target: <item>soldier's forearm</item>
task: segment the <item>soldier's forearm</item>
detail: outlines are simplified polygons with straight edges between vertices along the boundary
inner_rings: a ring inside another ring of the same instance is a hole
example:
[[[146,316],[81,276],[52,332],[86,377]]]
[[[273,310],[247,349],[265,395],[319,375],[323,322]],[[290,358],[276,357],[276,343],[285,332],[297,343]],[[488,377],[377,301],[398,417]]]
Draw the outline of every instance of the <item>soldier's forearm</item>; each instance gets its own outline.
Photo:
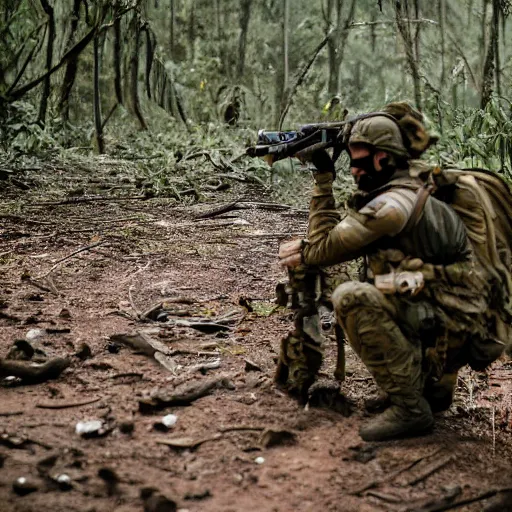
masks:
[[[339,235],[333,232],[334,228],[339,224],[341,218],[340,214],[336,208],[332,188],[332,176],[329,172],[315,175],[315,184],[312,197],[310,204],[310,209],[308,231],[308,243],[303,252],[303,258],[305,263],[312,265],[330,265],[340,262],[339,243]]]

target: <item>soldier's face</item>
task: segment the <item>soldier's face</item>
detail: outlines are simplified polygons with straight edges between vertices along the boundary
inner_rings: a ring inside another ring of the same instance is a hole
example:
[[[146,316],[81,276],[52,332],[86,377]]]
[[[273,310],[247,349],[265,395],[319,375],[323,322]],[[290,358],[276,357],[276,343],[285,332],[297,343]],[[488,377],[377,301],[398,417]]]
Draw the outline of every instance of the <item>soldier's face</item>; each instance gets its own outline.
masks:
[[[362,176],[368,174],[369,166],[373,166],[373,157],[369,148],[364,146],[354,145],[349,147],[349,152],[351,160],[351,173],[357,184]]]
[[[368,192],[382,186],[389,179],[393,172],[393,168],[387,166],[388,157],[387,153],[380,151],[375,151],[363,145],[350,145],[349,150],[351,165],[351,173],[359,189]]]

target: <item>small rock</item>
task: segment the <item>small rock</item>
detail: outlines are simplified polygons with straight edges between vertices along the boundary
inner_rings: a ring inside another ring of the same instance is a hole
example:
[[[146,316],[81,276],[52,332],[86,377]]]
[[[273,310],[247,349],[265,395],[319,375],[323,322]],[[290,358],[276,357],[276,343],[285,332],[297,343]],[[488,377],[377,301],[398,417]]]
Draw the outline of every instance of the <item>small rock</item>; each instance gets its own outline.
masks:
[[[75,430],[77,434],[84,438],[100,437],[106,433],[105,429],[103,427],[103,422],[99,420],[91,420],[89,421],[78,422]]]
[[[87,343],[83,342],[75,353],[75,356],[79,358],[79,359],[83,361],[87,359],[92,357],[92,352],[90,347]]]
[[[245,370],[246,372],[257,371],[261,372],[262,371],[261,367],[252,361],[248,359],[245,359]]]
[[[71,478],[66,474],[59,474],[55,476],[54,475],[53,479],[57,484],[60,490],[67,491],[72,489],[73,488]]]
[[[169,414],[165,416],[159,421],[154,424],[154,429],[160,431],[167,431],[173,427],[176,423],[178,419],[179,418],[175,415],[173,414]]]
[[[260,443],[263,447],[268,448],[279,445],[288,445],[296,443],[296,434],[290,431],[284,430],[280,430],[266,429],[261,435],[260,439]]]
[[[265,461],[264,457],[258,456],[260,457],[255,458],[255,463],[260,465],[264,463]]]
[[[35,341],[40,339],[46,335],[47,333],[46,329],[30,329],[25,336],[25,339],[29,342]]]
[[[20,496],[23,496],[38,490],[38,486],[30,479],[26,477],[20,477],[12,484],[13,491]]]
[[[71,314],[68,308],[63,308],[60,312],[58,316],[63,319],[69,320],[71,318]]]
[[[133,433],[135,428],[135,424],[133,421],[127,420],[128,421],[124,421],[119,424],[119,429],[122,433],[127,434],[131,434]]]

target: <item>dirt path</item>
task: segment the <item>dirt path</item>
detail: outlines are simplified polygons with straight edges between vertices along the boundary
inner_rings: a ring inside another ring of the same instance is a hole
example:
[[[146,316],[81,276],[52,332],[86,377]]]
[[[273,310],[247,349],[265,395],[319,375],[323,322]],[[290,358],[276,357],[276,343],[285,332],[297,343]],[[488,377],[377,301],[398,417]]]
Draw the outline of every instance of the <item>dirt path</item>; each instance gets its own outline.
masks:
[[[465,372],[461,378],[456,403],[452,410],[439,417],[433,436],[379,444],[362,443],[357,433],[364,416],[362,402],[376,392],[371,378],[349,350],[348,375],[344,389],[354,408],[349,418],[328,410],[302,408],[271,385],[279,341],[290,327],[289,313],[273,306],[274,283],[283,277],[275,258],[278,240],[304,230],[307,217],[297,212],[258,209],[237,210],[211,220],[194,221],[194,216],[215,206],[172,207],[164,200],[109,202],[29,207],[26,195],[21,210],[2,218],[0,260],[0,355],[4,358],[15,340],[33,337],[32,345],[47,357],[70,356],[72,365],[56,380],[27,387],[7,378],[0,384],[0,506],[1,511],[126,511],[159,510],[140,498],[141,489],[152,487],[177,502],[180,511],[396,511],[417,510],[445,496],[468,499],[486,490],[512,484],[511,363],[497,362],[486,376]],[[188,405],[140,412],[140,403],[156,391],[218,378],[210,393]],[[167,370],[150,356],[108,339],[111,335],[142,331],[171,349]],[[169,324],[138,322],[135,316],[163,298],[171,311]],[[193,318],[216,320],[228,313],[235,321],[216,333],[203,333],[178,321]],[[295,442],[262,449],[263,429],[291,431]],[[102,437],[84,439],[74,431],[78,421],[100,420],[106,430]],[[12,484],[21,476],[38,489],[22,497],[14,493]],[[165,433],[154,426],[165,414],[176,414],[178,422]],[[335,349],[329,346],[322,378],[331,379]],[[203,442],[194,448],[173,448],[159,442],[177,438],[187,445]],[[484,501],[457,510],[482,510]],[[58,261],[92,244],[99,244],[63,261]],[[213,369],[197,369],[203,363],[212,363]],[[233,198],[219,196],[217,206]],[[119,483],[108,484],[112,471]],[[258,366],[249,372],[247,358]],[[88,345],[92,354],[88,358],[82,344]]]

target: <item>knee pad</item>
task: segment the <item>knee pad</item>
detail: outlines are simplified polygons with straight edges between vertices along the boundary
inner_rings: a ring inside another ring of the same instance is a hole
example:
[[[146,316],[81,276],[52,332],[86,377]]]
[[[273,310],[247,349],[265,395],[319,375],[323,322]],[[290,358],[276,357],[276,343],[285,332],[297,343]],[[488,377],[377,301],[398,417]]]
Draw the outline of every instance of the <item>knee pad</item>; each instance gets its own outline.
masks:
[[[343,318],[350,314],[355,308],[363,308],[380,309],[394,316],[396,312],[393,306],[386,298],[376,287],[369,283],[355,281],[351,281],[342,284],[337,287],[332,295],[332,301],[338,318]]]

